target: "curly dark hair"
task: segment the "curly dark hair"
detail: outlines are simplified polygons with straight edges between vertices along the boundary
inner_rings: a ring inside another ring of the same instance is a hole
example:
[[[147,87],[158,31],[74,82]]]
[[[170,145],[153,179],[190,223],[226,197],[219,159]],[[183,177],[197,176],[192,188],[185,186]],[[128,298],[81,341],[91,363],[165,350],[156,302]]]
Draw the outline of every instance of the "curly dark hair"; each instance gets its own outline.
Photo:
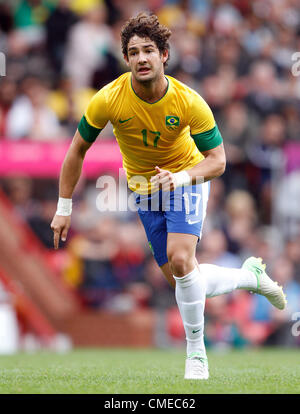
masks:
[[[166,66],[168,60],[170,56],[170,47],[168,40],[171,35],[171,31],[165,26],[160,24],[156,15],[154,14],[149,14],[145,12],[140,12],[137,16],[130,19],[124,24],[121,30],[121,37],[122,51],[124,55],[128,57],[128,44],[131,38],[135,35],[142,37],[146,37],[155,42],[155,43],[161,54],[167,49],[169,53],[169,56],[167,60],[164,65]]]

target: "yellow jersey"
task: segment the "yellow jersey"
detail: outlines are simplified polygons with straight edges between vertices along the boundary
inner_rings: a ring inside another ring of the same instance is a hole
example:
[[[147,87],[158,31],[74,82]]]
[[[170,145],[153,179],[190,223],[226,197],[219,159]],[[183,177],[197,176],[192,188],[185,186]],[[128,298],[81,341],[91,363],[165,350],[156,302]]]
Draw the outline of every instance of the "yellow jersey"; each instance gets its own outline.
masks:
[[[78,129],[83,139],[93,142],[109,120],[112,124],[114,133],[119,145],[123,160],[123,166],[126,172],[129,188],[141,194],[150,192],[150,178],[156,174],[155,166],[174,172],[190,169],[197,164],[204,158],[201,152],[218,146],[222,141],[211,110],[205,101],[198,93],[171,76],[166,76],[168,87],[163,97],[154,103],[148,103],[137,96],[132,86],[131,77],[131,72],[127,72],[105,86],[95,94],[90,102],[80,123]]]

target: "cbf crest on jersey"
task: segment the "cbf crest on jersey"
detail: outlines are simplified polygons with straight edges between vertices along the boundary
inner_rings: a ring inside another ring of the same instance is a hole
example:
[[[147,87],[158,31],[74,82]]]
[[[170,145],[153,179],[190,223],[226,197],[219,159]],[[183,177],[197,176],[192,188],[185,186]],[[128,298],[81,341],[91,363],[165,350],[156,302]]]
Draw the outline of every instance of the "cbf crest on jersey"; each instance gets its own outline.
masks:
[[[179,117],[175,116],[166,116],[166,125],[169,130],[174,130],[178,128],[179,124]]]

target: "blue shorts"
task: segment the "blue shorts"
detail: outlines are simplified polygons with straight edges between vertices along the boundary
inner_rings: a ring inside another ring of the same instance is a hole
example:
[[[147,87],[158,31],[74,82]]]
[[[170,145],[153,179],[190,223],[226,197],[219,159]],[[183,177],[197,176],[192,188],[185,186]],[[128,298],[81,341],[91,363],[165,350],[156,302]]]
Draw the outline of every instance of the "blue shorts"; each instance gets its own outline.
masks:
[[[205,218],[210,186],[210,182],[177,188],[174,192],[168,192],[158,191],[153,194],[146,195],[142,195],[135,193],[135,201],[139,216],[144,226],[150,248],[159,267],[168,262],[167,253],[167,237],[168,233],[180,233],[197,235],[200,240],[202,233],[203,223]]]

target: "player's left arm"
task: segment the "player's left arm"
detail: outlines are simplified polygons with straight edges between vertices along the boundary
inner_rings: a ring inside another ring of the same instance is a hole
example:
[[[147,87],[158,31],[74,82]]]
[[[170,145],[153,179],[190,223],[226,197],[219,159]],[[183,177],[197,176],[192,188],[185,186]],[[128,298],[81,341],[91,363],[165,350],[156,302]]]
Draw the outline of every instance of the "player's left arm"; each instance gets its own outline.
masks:
[[[226,165],[226,158],[223,143],[216,147],[202,152],[202,153],[205,158],[200,163],[196,164],[193,168],[176,173],[172,173],[168,170],[164,170],[156,166],[157,175],[151,178],[152,185],[160,185],[163,191],[174,191],[179,186],[206,182],[212,179],[220,176],[224,173]]]
[[[226,164],[226,157],[223,142],[216,147],[202,152],[204,159],[199,163],[192,168],[186,171],[192,179],[192,184],[199,182],[204,182],[220,176],[225,172]]]

